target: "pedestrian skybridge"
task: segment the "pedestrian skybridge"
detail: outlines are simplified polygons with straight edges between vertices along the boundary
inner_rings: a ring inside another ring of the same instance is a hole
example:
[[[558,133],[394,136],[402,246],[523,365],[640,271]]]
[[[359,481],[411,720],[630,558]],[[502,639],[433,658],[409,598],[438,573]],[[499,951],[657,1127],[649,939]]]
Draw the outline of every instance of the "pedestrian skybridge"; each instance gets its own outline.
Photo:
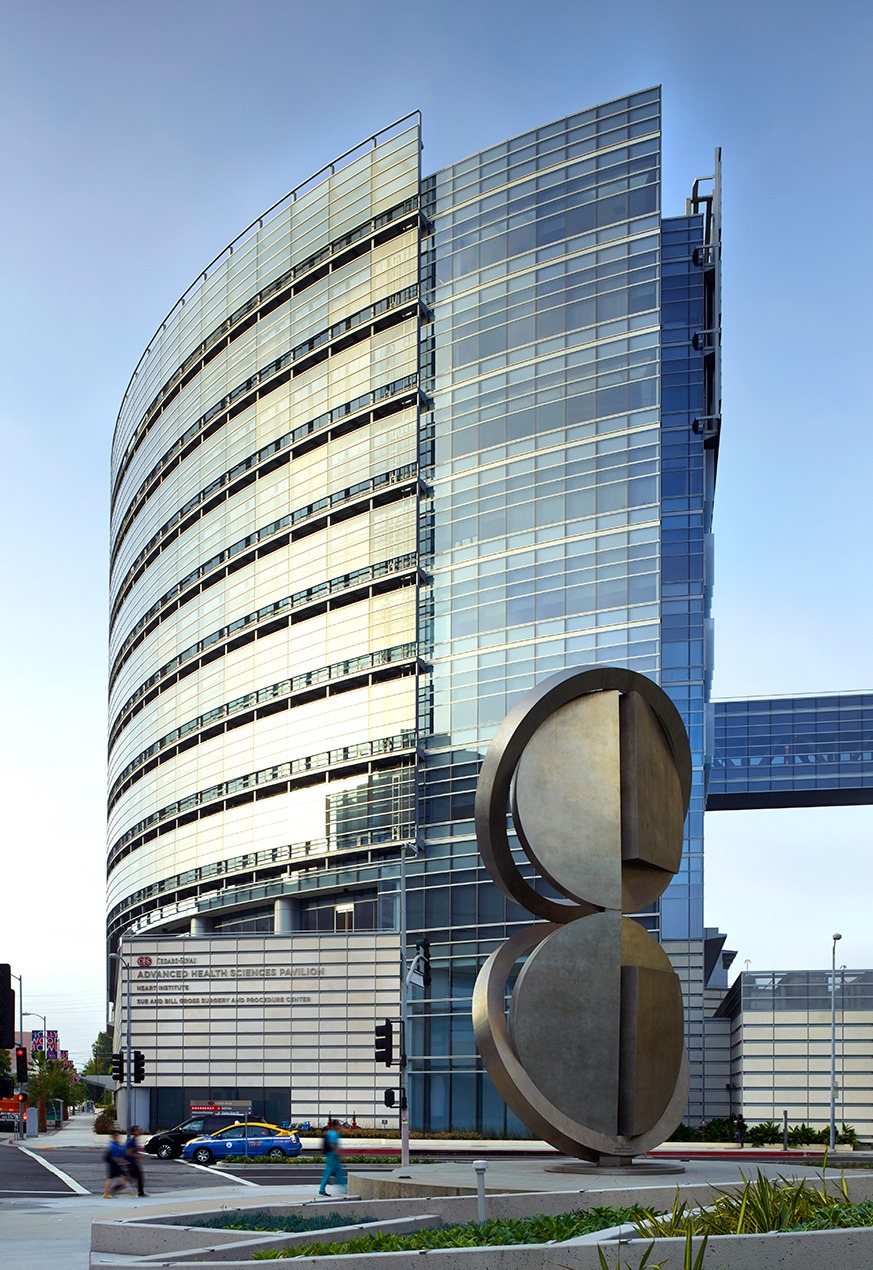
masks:
[[[873,803],[873,693],[714,701],[714,742],[706,805],[707,810],[826,806]]]

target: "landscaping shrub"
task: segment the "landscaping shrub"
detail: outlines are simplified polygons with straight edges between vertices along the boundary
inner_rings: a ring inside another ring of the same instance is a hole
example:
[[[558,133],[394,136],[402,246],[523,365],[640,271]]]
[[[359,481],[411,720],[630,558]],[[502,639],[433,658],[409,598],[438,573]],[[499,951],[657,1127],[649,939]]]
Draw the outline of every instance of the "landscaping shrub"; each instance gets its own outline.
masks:
[[[667,1141],[692,1142],[734,1142],[736,1129],[733,1121],[727,1118],[715,1118],[698,1126],[679,1125]],[[782,1125],[771,1120],[747,1127],[746,1141],[750,1146],[782,1145]],[[790,1127],[788,1135],[788,1146],[795,1147],[810,1145],[829,1145],[829,1128],[817,1130],[805,1122]],[[859,1141],[853,1126],[843,1124],[840,1132],[836,1137],[837,1143],[854,1145]]]
[[[777,1144],[782,1145],[782,1126],[773,1120],[769,1120],[752,1126],[746,1131],[746,1140],[750,1145],[759,1147],[764,1145]]]
[[[319,1242],[288,1249],[268,1249],[255,1254],[253,1259],[280,1259],[303,1256],[338,1255],[357,1255],[372,1252],[419,1251],[441,1248],[477,1247],[495,1245],[538,1244],[564,1240],[641,1218],[643,1210],[635,1205],[629,1208],[617,1209],[602,1207],[576,1211],[555,1216],[539,1215],[527,1218],[504,1219],[444,1226],[403,1235],[383,1232],[362,1235],[343,1243]]]
[[[817,1187],[807,1178],[796,1181],[784,1178],[770,1179],[757,1170],[754,1179],[743,1174],[743,1186],[734,1193],[712,1188],[718,1197],[711,1206],[692,1213],[678,1192],[671,1213],[664,1215],[646,1214],[644,1220],[636,1222],[639,1233],[645,1237],[662,1236],[744,1234],[791,1230],[823,1218],[828,1211],[850,1205],[845,1181],[841,1180],[839,1196],[827,1191],[823,1167]]]
[[[186,1225],[203,1228],[297,1234],[307,1231],[316,1231],[350,1225],[366,1224],[378,1219],[352,1214],[339,1214],[335,1212],[304,1217],[296,1213],[277,1215],[262,1211],[246,1212],[239,1211],[234,1213],[225,1213],[209,1219],[188,1221]]]
[[[838,1203],[821,1210],[815,1217],[790,1229],[797,1231],[830,1229],[873,1226],[873,1201],[868,1200],[858,1204]]]
[[[701,1140],[707,1142],[734,1142],[736,1131],[736,1126],[730,1118],[714,1118],[700,1126]]]
[[[667,1141],[676,1141],[686,1143],[701,1141],[700,1128],[689,1126],[683,1123],[679,1124],[675,1130],[670,1135]]]

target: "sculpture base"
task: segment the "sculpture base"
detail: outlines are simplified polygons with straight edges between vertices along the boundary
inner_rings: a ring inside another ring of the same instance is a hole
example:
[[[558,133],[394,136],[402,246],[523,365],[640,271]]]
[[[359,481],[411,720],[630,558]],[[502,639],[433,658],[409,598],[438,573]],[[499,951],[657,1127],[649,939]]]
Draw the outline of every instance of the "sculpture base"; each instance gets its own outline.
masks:
[[[636,1160],[632,1157],[603,1156],[597,1161],[578,1161],[556,1164],[543,1165],[545,1172],[590,1174],[619,1173],[623,1176],[656,1175],[672,1175],[683,1174],[686,1170],[683,1166],[674,1162],[664,1162],[653,1160]]]

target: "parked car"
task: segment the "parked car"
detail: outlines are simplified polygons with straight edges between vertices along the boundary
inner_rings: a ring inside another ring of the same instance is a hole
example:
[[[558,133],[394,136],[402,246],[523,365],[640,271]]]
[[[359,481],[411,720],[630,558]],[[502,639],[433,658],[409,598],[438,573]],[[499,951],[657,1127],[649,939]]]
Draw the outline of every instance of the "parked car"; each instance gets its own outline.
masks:
[[[172,1129],[156,1133],[145,1143],[144,1150],[163,1159],[180,1158],[184,1144],[193,1138],[214,1132],[224,1127],[235,1124],[238,1118],[233,1113],[204,1113],[190,1118]]]
[[[236,1123],[209,1135],[198,1136],[185,1143],[182,1149],[182,1158],[206,1166],[229,1156],[245,1155],[277,1158],[300,1155],[302,1149],[297,1133],[263,1122],[249,1122],[248,1124]]]

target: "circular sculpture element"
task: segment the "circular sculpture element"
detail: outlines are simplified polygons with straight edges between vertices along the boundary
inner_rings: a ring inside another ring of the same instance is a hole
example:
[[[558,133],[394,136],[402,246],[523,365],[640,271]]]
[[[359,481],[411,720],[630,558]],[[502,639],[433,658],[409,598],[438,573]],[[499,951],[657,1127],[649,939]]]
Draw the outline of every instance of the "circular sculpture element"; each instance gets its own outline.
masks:
[[[601,668],[555,675],[526,695],[502,723],[483,763],[475,800],[478,847],[493,878],[508,897],[549,922],[518,933],[488,959],[477,980],[473,1002],[474,1030],[486,1067],[506,1102],[534,1131],[561,1150],[590,1159],[638,1154],[665,1139],[680,1120],[688,1096],[688,1066],[683,1047],[683,1014],[679,981],[659,944],[640,924],[621,915],[653,904],[678,869],[691,781],[691,758],[685,729],[673,703],[653,681],[628,670]],[[566,899],[546,899],[523,877],[512,856],[507,829],[508,802],[519,841],[534,866]],[[519,957],[528,956],[513,990],[508,1025],[505,1014],[507,982]]]

